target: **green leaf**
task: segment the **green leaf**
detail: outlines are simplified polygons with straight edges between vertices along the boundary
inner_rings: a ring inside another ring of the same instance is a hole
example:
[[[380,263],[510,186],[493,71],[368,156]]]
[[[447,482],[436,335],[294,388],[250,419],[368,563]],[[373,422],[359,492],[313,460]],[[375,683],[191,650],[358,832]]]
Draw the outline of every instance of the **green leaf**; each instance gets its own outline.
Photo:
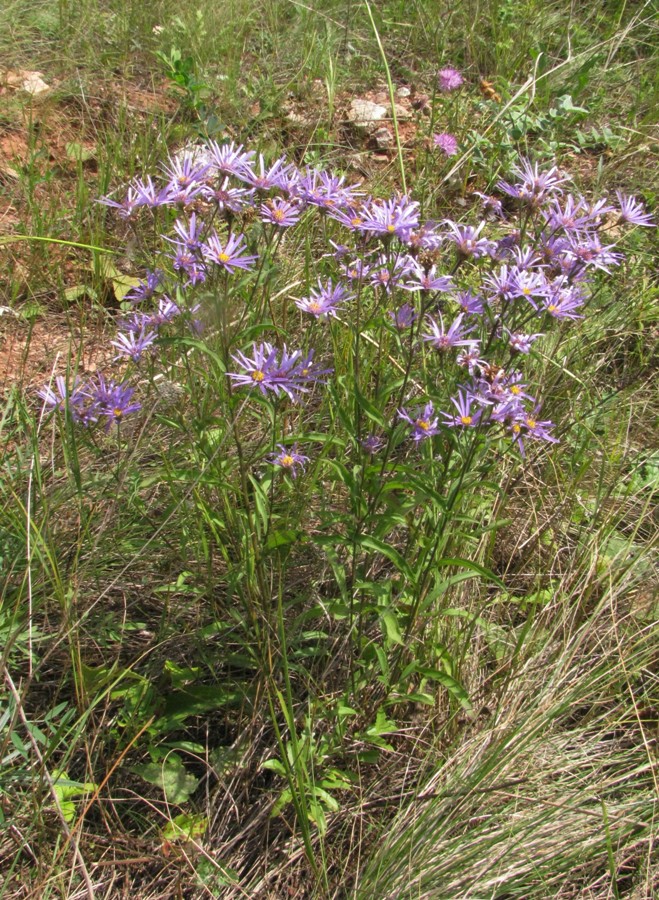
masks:
[[[175,754],[170,754],[161,762],[152,762],[136,766],[131,769],[149,783],[162,788],[168,803],[179,805],[185,803],[196,789],[199,783],[199,779],[187,772],[181,758]]]
[[[387,637],[392,643],[403,644],[403,639],[395,613],[391,609],[387,609],[380,612],[380,617],[384,627]]]
[[[411,568],[401,555],[398,550],[385,542],[370,535],[358,535],[356,541],[361,547],[375,551],[380,553],[392,562],[396,569],[412,583],[415,581],[414,574]]]
[[[186,841],[202,837],[208,827],[209,822],[207,817],[200,814],[195,815],[183,813],[178,815],[166,824],[161,833],[163,840],[172,841],[182,840]]]

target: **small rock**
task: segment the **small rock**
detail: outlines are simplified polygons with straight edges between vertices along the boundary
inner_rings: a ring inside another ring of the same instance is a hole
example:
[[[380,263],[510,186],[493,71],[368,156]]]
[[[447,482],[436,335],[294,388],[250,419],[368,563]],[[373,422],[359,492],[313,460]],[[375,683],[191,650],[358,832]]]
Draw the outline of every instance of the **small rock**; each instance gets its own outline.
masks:
[[[397,121],[403,121],[407,120],[411,118],[411,114],[409,110],[405,107],[399,104],[394,104],[393,110],[394,110],[396,117]],[[391,114],[391,106],[389,106],[388,109]]]
[[[376,123],[387,117],[388,111],[386,107],[362,98],[356,98],[352,100],[348,113],[348,121],[352,123],[355,128],[371,132],[376,127]]]
[[[411,93],[411,89],[406,86],[400,86],[396,92],[397,96],[402,99],[410,97]]]
[[[20,89],[34,96],[37,96],[50,90],[50,86],[43,80],[41,72],[28,70],[17,70],[15,71],[6,71],[2,79],[7,87],[11,88]]]
[[[395,142],[393,135],[386,126],[382,126],[375,131],[373,136],[377,147],[380,150],[388,150],[393,148]]]

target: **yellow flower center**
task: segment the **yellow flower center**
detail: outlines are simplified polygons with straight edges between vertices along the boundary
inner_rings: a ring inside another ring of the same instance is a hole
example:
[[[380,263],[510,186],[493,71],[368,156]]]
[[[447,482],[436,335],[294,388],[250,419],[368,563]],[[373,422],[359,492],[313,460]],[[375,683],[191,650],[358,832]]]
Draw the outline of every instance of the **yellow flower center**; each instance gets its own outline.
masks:
[[[285,213],[282,209],[278,209],[273,212],[273,217],[276,221],[281,222],[285,219]]]
[[[221,253],[220,253],[218,259],[219,257],[220,262],[225,263],[229,261],[230,257],[229,255],[224,252],[223,252]]]
[[[286,467],[290,467],[294,465],[294,460],[292,456],[288,455],[284,455],[280,460],[282,466]]]
[[[114,418],[117,419],[121,419],[123,415],[123,410],[119,408],[115,408],[113,411]]]
[[[526,424],[528,428],[532,430],[535,429],[535,428],[537,424],[536,420],[535,420],[531,418],[527,418],[526,420]]]
[[[515,385],[510,388],[512,394],[517,395],[521,393],[520,388],[516,385]]]
[[[261,370],[254,370],[251,374],[252,380],[257,383],[264,381],[265,377],[265,373]]]
[[[519,434],[521,430],[521,426],[517,423],[512,426],[512,430],[514,434]]]
[[[557,308],[555,304],[550,304],[547,308],[549,312],[553,312],[556,311]]]
[[[472,422],[472,417],[467,415],[464,415],[460,417],[460,418],[461,423],[466,426],[471,424]]]
[[[395,225],[391,224],[390,223],[387,227],[387,232],[392,233],[396,232],[395,231]]]
[[[323,310],[321,304],[315,301],[311,301],[308,305],[309,311],[313,313],[319,313]]]
[[[421,430],[425,431],[429,430],[430,424],[427,420],[423,420],[420,419],[416,420],[416,424]]]
[[[351,219],[351,224],[355,227],[359,227],[362,223],[362,219],[358,217],[355,217]]]
[[[529,296],[532,292],[530,288],[528,287],[523,287],[522,289],[522,293],[527,296]]]

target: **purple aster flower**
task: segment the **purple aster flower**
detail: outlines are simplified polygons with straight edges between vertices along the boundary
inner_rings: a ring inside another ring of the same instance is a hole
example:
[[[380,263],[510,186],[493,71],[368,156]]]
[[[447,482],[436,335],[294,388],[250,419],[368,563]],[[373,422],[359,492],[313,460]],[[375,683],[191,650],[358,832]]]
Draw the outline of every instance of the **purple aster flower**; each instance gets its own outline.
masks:
[[[213,262],[221,266],[231,274],[237,269],[247,270],[252,268],[257,258],[255,255],[242,255],[246,248],[246,241],[243,234],[230,234],[225,245],[222,244],[216,232],[214,232],[202,246],[202,252],[205,260]]]
[[[300,220],[300,211],[299,206],[292,202],[279,198],[274,198],[263,203],[260,209],[262,221],[270,223],[283,228],[295,225]]]
[[[214,203],[221,212],[228,212],[236,214],[240,213],[248,204],[254,192],[252,189],[240,188],[230,186],[229,178],[225,177],[221,183],[218,182],[213,185],[206,184],[204,188],[204,197],[210,202]]]
[[[209,141],[208,148],[210,155],[212,168],[224,176],[233,175],[241,178],[249,168],[255,156],[255,151],[244,151],[243,145],[236,145],[232,140],[229,144],[220,145],[214,141]]]
[[[580,242],[576,240],[570,240],[571,247],[566,256],[572,258],[577,264],[576,269],[577,273],[582,269],[595,268],[610,274],[609,266],[619,265],[624,255],[613,250],[614,244],[603,246],[595,234]]]
[[[126,334],[119,332],[115,341],[109,343],[118,350],[118,355],[113,359],[117,360],[123,357],[129,357],[132,361],[137,362],[146,349],[152,345],[157,335],[155,331],[146,331],[143,327],[139,333],[131,330]]]
[[[210,164],[196,163],[193,157],[187,153],[179,157],[170,157],[168,164],[163,165],[163,171],[170,180],[161,193],[161,202],[186,205],[205,190],[204,177],[210,168]]]
[[[448,157],[458,154],[458,141],[456,137],[449,133],[433,134],[433,144],[439,149]]]
[[[404,237],[404,242],[413,250],[426,250],[432,252],[439,250],[444,240],[444,235],[440,232],[437,222],[427,221],[421,226]]]
[[[416,264],[411,272],[413,280],[404,282],[401,286],[404,289],[410,291],[438,291],[445,292],[451,290],[453,286],[452,276],[438,275],[435,264],[427,272],[423,266]]]
[[[350,262],[346,262],[342,267],[342,272],[344,276],[351,281],[362,281],[368,276],[371,270],[371,266],[362,259],[358,258]]]
[[[450,92],[458,89],[464,82],[463,76],[461,74],[458,70],[452,67],[444,67],[438,73],[438,85],[440,90],[444,92]]]
[[[151,177],[148,175],[144,181],[138,178],[133,181],[133,186],[138,196],[138,205],[154,208],[164,205],[168,202],[167,189],[158,190],[154,184]]]
[[[483,313],[485,304],[482,299],[476,295],[475,295],[469,290],[458,292],[455,298],[461,308],[464,315],[479,315]]]
[[[262,154],[260,154],[258,161],[258,168],[253,165],[249,168],[245,168],[238,177],[259,191],[267,191],[273,188],[282,188],[288,183],[287,178],[293,168],[286,160],[283,156],[278,159],[269,167],[268,167]]]
[[[419,442],[427,438],[431,437],[439,432],[439,425],[432,402],[428,402],[423,409],[418,409],[410,416],[405,409],[399,409],[398,412],[399,417],[409,423],[412,427],[412,437],[414,441]]]
[[[544,335],[540,333],[532,334],[513,333],[505,329],[505,333],[507,334],[511,350],[517,353],[529,354],[533,342]]]
[[[422,335],[422,339],[438,350],[445,351],[454,347],[461,347],[478,348],[479,340],[466,338],[466,335],[473,331],[474,326],[465,329],[462,324],[463,315],[461,312],[446,331],[441,314],[439,323],[431,317],[426,318],[431,331]]]
[[[445,424],[451,427],[474,427],[478,425],[482,416],[483,410],[479,409],[475,411],[471,408],[475,398],[467,391],[460,390],[457,397],[450,397],[451,401],[456,408],[458,414],[447,413],[441,412],[446,420]]]
[[[412,326],[417,317],[414,307],[407,303],[406,303],[395,311],[389,311],[388,314],[391,319],[394,326],[399,330],[406,330]]]
[[[529,438],[539,440],[543,440],[552,443],[559,443],[558,439],[549,434],[549,429],[553,427],[553,423],[548,420],[541,421],[536,418],[540,407],[536,407],[532,413],[521,413],[513,420],[510,426],[510,430],[513,436],[513,442],[516,442],[520,450],[521,455],[525,456],[524,445],[524,439]]]
[[[280,451],[278,454],[272,454],[269,461],[273,464],[289,472],[293,478],[297,477],[298,469],[304,470],[305,463],[309,461],[310,458],[298,452],[296,443],[291,448],[287,448],[283,445],[279,444],[277,445]]]
[[[162,283],[164,278],[162,271],[156,270],[154,271],[147,271],[145,279],[139,281],[138,285],[130,289],[123,298],[134,303],[136,303],[152,298]]]
[[[181,270],[187,272],[194,266],[199,264],[200,261],[197,252],[191,250],[184,244],[174,241],[172,241],[175,252],[173,256],[171,254],[169,257],[173,262],[173,268],[177,271]]]
[[[344,176],[337,176],[322,170],[310,168],[300,178],[296,187],[296,193],[304,203],[328,210],[335,209],[339,207],[349,207],[356,202],[361,193],[356,186],[346,186]]]
[[[450,220],[444,220],[449,229],[446,238],[455,244],[460,257],[465,258],[471,257],[476,258],[493,254],[496,249],[496,244],[488,239],[478,237],[485,225],[484,220],[477,228],[467,225],[460,225]]]
[[[300,309],[311,314],[317,318],[329,316],[335,316],[339,305],[352,298],[341,284],[334,286],[330,278],[324,287],[319,279],[318,284],[318,291],[311,289],[309,297],[296,300],[295,305]]]
[[[142,320],[144,326],[157,328],[172,321],[176,317],[181,314],[181,308],[166,295],[159,298],[158,307],[157,311],[147,315],[143,315]],[[190,312],[194,312],[197,307]]]
[[[474,190],[474,195],[480,198],[483,212],[487,215],[493,216],[497,218],[504,219],[505,217],[503,206],[500,200],[494,196],[485,194]]]
[[[644,212],[644,205],[633,197],[624,195],[620,191],[616,191],[616,195],[619,203],[620,211],[619,222],[640,226],[651,227],[656,227],[650,214]]]
[[[386,201],[374,201],[364,212],[363,230],[382,236],[395,235],[404,240],[419,224],[419,205],[417,201],[411,201],[406,195]]]
[[[504,263],[499,267],[498,271],[485,276],[483,279],[483,288],[487,295],[489,301],[510,301],[513,297],[516,269],[511,267]]]
[[[118,210],[118,213],[121,218],[128,219],[136,209],[141,206],[139,194],[132,185],[128,187],[126,195],[122,201],[117,202],[106,196],[98,199],[97,202],[101,204]]]
[[[178,239],[165,238],[170,242],[179,245],[181,244],[191,252],[196,252],[201,247],[201,237],[204,226],[203,222],[197,222],[196,213],[193,212],[188,222],[178,218],[173,226]]]
[[[125,416],[140,409],[142,404],[131,401],[135,390],[124,383],[118,384],[111,380],[106,383],[102,375],[98,374],[96,380],[96,384],[92,386],[91,398],[93,414],[107,418],[105,428],[107,432],[113,423],[120,424]]]
[[[87,399],[85,392],[80,386],[76,377],[70,389],[67,384],[66,377],[56,375],[54,389],[52,385],[46,385],[36,394],[44,401],[44,405],[51,410],[57,410],[61,412],[68,412],[74,422],[85,422],[83,409]]]
[[[543,173],[539,171],[538,164],[532,165],[529,160],[522,159],[520,167],[513,167],[513,172],[521,180],[513,185],[503,181],[498,182],[496,187],[534,209],[540,207],[549,196],[555,193],[562,193],[561,185],[568,181],[569,177],[560,173],[557,167],[553,166],[549,171]]]
[[[365,214],[366,204],[360,204],[357,206],[349,206],[344,209],[334,209],[330,211],[330,217],[337,221],[345,227],[354,232],[363,232],[365,229]]]
[[[334,371],[330,368],[320,368],[314,360],[314,350],[310,349],[305,357],[301,357],[296,369],[296,376],[300,383],[316,383],[325,384],[327,380],[323,377],[330,374]]]
[[[574,312],[584,304],[584,295],[575,287],[570,287],[566,288],[560,288],[545,298],[541,310],[548,312],[553,318],[563,319],[567,318],[575,320],[584,317]]]
[[[381,287],[387,292],[391,292],[393,288],[400,284],[411,269],[416,267],[414,260],[410,257],[406,255],[398,256],[392,265],[385,255],[381,255],[369,271],[369,281],[375,287]]]
[[[360,441],[362,448],[368,453],[372,455],[377,453],[385,446],[385,442],[383,438],[374,434],[370,434]]]
[[[537,310],[537,305],[533,298],[536,297],[546,297],[550,295],[552,291],[552,287],[547,281],[543,273],[527,270],[513,269],[511,281],[511,295],[513,299],[520,298],[524,298]]]
[[[284,393],[295,403],[300,392],[308,392],[307,384],[316,381],[330,370],[318,370],[313,361],[313,350],[304,359],[300,350],[289,353],[284,344],[280,359],[278,352],[271,344],[265,342],[260,345],[253,344],[253,359],[248,357],[240,351],[231,357],[246,371],[239,373],[226,373],[238,385],[245,385],[258,388],[264,396],[271,390],[277,397]]]
[[[558,231],[582,233],[592,228],[596,224],[595,220],[599,214],[594,217],[590,208],[583,198],[575,198],[572,194],[568,194],[563,206],[558,198],[552,199],[542,214],[552,232]]]

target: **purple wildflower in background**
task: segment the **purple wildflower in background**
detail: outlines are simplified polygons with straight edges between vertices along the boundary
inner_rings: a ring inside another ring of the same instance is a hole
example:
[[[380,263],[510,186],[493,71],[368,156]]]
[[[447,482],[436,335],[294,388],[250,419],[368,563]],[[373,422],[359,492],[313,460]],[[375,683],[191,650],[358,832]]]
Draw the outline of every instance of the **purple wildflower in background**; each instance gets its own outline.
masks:
[[[503,206],[500,200],[494,196],[485,194],[478,191],[473,191],[474,195],[480,198],[483,212],[487,215],[490,215],[503,220],[505,217]]]
[[[162,193],[162,202],[186,205],[205,190],[204,176],[209,169],[211,164],[196,164],[192,156],[186,154],[182,158],[170,157],[168,164],[164,164],[162,168],[169,181]]]
[[[385,442],[383,438],[374,434],[370,434],[360,441],[360,444],[366,452],[372,455],[378,452],[385,446]]]
[[[142,404],[131,401],[135,390],[125,384],[118,384],[111,380],[106,383],[102,375],[98,374],[90,396],[93,413],[98,417],[106,417],[105,431],[108,431],[113,423],[120,424],[125,416],[140,409]]]
[[[223,181],[214,185],[205,185],[203,194],[206,199],[216,205],[219,211],[237,214],[241,212],[248,204],[254,193],[252,189],[231,187],[229,177],[225,177]]]
[[[178,239],[165,238],[172,243],[179,243],[186,247],[189,251],[196,252],[201,247],[201,237],[204,225],[203,222],[198,222],[196,214],[193,211],[188,222],[178,218],[174,224],[174,230]]]
[[[449,66],[441,69],[438,73],[438,85],[440,90],[444,92],[450,92],[458,89],[464,82],[463,76],[461,74],[458,70]]]
[[[126,334],[119,332],[116,340],[109,343],[118,350],[117,356],[113,359],[117,360],[123,357],[128,357],[134,362],[138,362],[145,350],[152,345],[157,335],[154,331],[147,331],[142,328],[138,335],[133,329]]]
[[[47,385],[36,393],[44,401],[44,405],[49,411],[56,410],[60,412],[68,412],[74,422],[84,421],[83,407],[87,399],[85,392],[80,386],[76,377],[70,389],[64,376],[56,376],[54,386]]]
[[[584,297],[575,286],[559,289],[545,298],[541,309],[547,312],[553,317],[559,319],[563,319],[567,318],[575,320],[584,317],[575,312],[584,304]]]
[[[236,145],[232,140],[229,144],[220,145],[214,141],[209,141],[208,145],[211,161],[211,167],[224,176],[233,175],[240,178],[248,170],[255,156],[255,151],[245,151],[242,145]]]
[[[406,303],[395,311],[388,311],[388,314],[391,319],[394,326],[399,330],[406,330],[411,327],[417,317],[414,307],[407,303]]]
[[[262,221],[270,223],[283,228],[293,226],[299,221],[300,215],[300,211],[299,206],[282,198],[274,198],[263,203],[260,208],[261,216]]]
[[[246,241],[243,234],[230,234],[225,244],[221,243],[218,233],[214,232],[202,246],[202,252],[205,260],[213,262],[227,270],[231,274],[237,269],[247,270],[253,267],[258,256],[243,253],[246,249]]]
[[[379,236],[389,236],[394,235],[402,239],[406,238],[412,230],[418,227],[419,221],[419,205],[417,201],[412,201],[406,195],[386,201],[376,201],[365,209],[362,230],[373,233]]]
[[[439,250],[444,240],[444,236],[440,231],[437,223],[432,221],[427,221],[418,228],[405,236],[404,242],[414,251],[426,250],[432,252]]]
[[[369,274],[369,281],[375,288],[380,287],[389,293],[400,283],[415,265],[414,261],[407,255],[398,256],[392,265],[385,255],[381,255],[370,269]]]
[[[512,185],[504,181],[499,181],[496,187],[534,209],[540,207],[545,200],[554,193],[562,193],[562,185],[569,180],[568,176],[561,174],[556,166],[551,167],[547,172],[541,173],[538,168],[538,164],[532,165],[529,160],[522,159],[520,167],[513,167],[513,172],[520,180]]]
[[[310,297],[296,300],[295,305],[300,309],[313,315],[317,318],[328,316],[335,316],[339,305],[352,298],[341,284],[334,286],[330,278],[324,287],[319,279],[317,292],[313,287],[310,292]]]
[[[480,409],[473,411],[471,407],[474,401],[474,397],[467,391],[460,390],[457,397],[450,397],[451,401],[456,408],[457,414],[441,412],[447,421],[444,424],[450,427],[474,427],[478,425],[482,416],[483,410]]]
[[[455,299],[459,304],[464,315],[479,315],[483,313],[485,305],[482,299],[478,296],[473,294],[470,290],[458,292]]]
[[[644,212],[644,205],[633,197],[624,195],[620,191],[616,191],[616,195],[618,200],[620,211],[619,222],[640,226],[651,227],[656,227],[651,215]]]
[[[509,427],[513,437],[513,442],[517,444],[523,457],[525,457],[524,440],[529,437],[538,440],[543,440],[550,443],[559,443],[558,439],[554,437],[549,433],[549,429],[554,427],[552,422],[548,420],[539,421],[536,414],[540,411],[537,405],[531,414],[523,412],[513,419]]]
[[[98,199],[97,202],[101,204],[117,210],[120,217],[128,220],[134,211],[141,206],[140,198],[135,188],[132,185],[128,187],[126,195],[123,200],[119,201],[112,200],[110,197],[105,196]]]
[[[436,266],[434,265],[427,271],[421,266],[416,263],[410,273],[413,277],[412,280],[404,282],[401,286],[404,289],[410,291],[438,291],[445,292],[451,290],[453,286],[453,282],[450,275],[446,276],[437,274]]]
[[[237,177],[249,184],[254,188],[260,191],[267,191],[273,188],[281,188],[288,183],[287,179],[292,170],[292,166],[286,162],[286,158],[283,156],[277,159],[272,165],[268,167],[262,154],[259,154],[258,167],[253,164],[249,168],[245,168]]]
[[[138,198],[138,205],[150,208],[156,208],[167,203],[167,190],[158,190],[154,184],[151,177],[147,176],[144,180],[138,178],[133,181],[133,186]]]
[[[346,262],[342,267],[342,274],[351,281],[362,281],[368,276],[371,270],[371,266],[362,259],[358,258],[350,262]]]
[[[483,220],[477,228],[467,225],[460,225],[450,220],[444,220],[449,229],[445,238],[456,244],[458,255],[464,258],[472,257],[476,258],[493,254],[497,246],[491,240],[478,237],[486,224]]]
[[[291,448],[287,448],[283,445],[279,444],[277,446],[280,451],[278,454],[272,454],[269,461],[276,466],[281,468],[290,473],[293,478],[297,477],[298,469],[304,470],[305,463],[309,461],[310,458],[298,452],[296,443]]]
[[[458,141],[456,137],[449,133],[433,134],[433,140],[434,146],[441,150],[447,157],[449,157],[457,154],[458,150]]]
[[[304,203],[328,210],[332,210],[338,207],[348,207],[357,201],[361,193],[356,186],[345,186],[345,177],[333,175],[323,170],[309,168],[300,178],[296,188],[296,193]]]
[[[428,402],[422,409],[418,409],[410,416],[406,410],[402,408],[398,410],[399,417],[409,423],[412,427],[412,437],[415,442],[419,442],[427,438],[431,437],[439,432],[439,421],[435,414],[434,406],[432,402]]]
[[[251,359],[240,351],[231,357],[245,370],[243,372],[226,374],[238,385],[257,387],[264,396],[270,391],[279,396],[283,393],[295,402],[300,392],[306,393],[309,389],[306,385],[311,383],[320,382],[321,377],[331,371],[319,369],[313,362],[313,349],[303,359],[301,351],[289,352],[284,344],[279,359],[279,352],[270,344],[265,342],[260,345],[253,344],[253,355]]]
[[[164,279],[163,273],[158,269],[153,271],[147,271],[145,279],[139,281],[139,284],[129,290],[123,298],[133,303],[138,303],[142,301],[151,299],[161,285]]]
[[[519,353],[526,354],[530,353],[533,342],[544,335],[540,333],[532,334],[513,333],[505,329],[505,333],[507,334],[510,347],[514,352]]]
[[[422,335],[423,341],[430,343],[434,348],[443,351],[457,347],[478,348],[479,340],[466,338],[466,335],[473,331],[474,325],[466,329],[462,324],[463,316],[461,312],[446,331],[441,314],[439,323],[431,317],[427,317],[430,331]]]

